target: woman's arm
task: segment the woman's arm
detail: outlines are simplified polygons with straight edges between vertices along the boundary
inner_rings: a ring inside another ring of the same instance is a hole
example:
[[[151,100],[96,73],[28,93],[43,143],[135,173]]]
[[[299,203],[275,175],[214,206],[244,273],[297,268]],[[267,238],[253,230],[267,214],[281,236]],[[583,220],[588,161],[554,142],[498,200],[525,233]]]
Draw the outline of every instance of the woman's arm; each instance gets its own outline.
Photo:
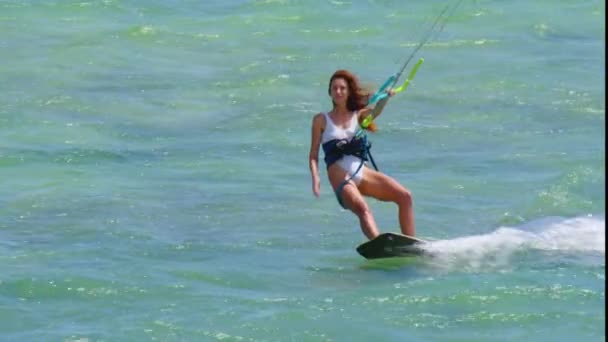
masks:
[[[325,118],[323,114],[319,113],[320,114],[315,115],[312,122],[311,139],[311,143],[309,155],[309,165],[311,173],[312,179],[312,186],[313,194],[318,198],[320,194],[320,181],[318,169],[318,161],[319,147],[321,142],[321,138],[325,125]]]
[[[388,101],[388,99],[394,95],[394,90],[390,89],[386,91],[388,92],[388,96],[381,100],[376,103],[375,105],[367,106],[359,111],[359,122],[361,123],[370,115],[372,115],[370,131],[375,131],[375,126],[373,122],[382,112],[385,106]]]
[[[390,89],[388,91],[387,89],[388,96],[379,101],[374,105],[365,107],[365,108],[360,111],[360,115],[361,119],[363,119],[372,113],[373,117],[374,121],[382,112],[385,106],[388,101],[388,99],[394,95],[394,90]]]

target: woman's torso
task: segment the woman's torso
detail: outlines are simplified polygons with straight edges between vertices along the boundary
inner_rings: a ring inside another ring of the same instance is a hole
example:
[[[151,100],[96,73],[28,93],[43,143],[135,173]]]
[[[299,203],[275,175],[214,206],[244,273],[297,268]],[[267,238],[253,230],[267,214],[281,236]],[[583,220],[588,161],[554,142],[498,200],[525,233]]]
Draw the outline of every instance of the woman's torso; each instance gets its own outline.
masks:
[[[322,135],[321,144],[325,143],[328,141],[336,139],[346,139],[350,140],[355,136],[358,126],[357,112],[352,112],[352,117],[346,128],[340,126],[335,124],[331,117],[329,113],[324,112],[323,115],[325,116],[326,122],[325,128]]]

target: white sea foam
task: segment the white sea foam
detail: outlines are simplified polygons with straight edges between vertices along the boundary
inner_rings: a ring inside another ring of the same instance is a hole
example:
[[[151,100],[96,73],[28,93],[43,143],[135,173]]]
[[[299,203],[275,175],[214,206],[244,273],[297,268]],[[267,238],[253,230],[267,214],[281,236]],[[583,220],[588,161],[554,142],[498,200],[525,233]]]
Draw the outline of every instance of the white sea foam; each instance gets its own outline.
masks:
[[[512,257],[517,253],[536,252],[576,253],[580,255],[586,254],[599,255],[605,255],[605,221],[603,217],[586,216],[566,219],[560,218],[547,218],[534,221],[518,227],[501,227],[487,234],[468,236],[453,239],[433,241],[423,248],[434,256],[431,263],[440,267],[452,269],[456,267],[471,270],[494,266],[508,266]]]

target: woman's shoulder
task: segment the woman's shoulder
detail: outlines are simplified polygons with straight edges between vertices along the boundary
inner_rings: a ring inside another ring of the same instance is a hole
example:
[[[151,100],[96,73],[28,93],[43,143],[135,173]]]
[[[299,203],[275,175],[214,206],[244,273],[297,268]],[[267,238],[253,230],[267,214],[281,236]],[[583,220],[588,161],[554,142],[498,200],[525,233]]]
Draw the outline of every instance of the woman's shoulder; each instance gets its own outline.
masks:
[[[324,112],[320,112],[313,116],[312,124],[313,130],[317,130],[324,131],[326,126],[326,120]]]
[[[313,123],[318,122],[322,122],[324,123],[326,119],[325,117],[325,113],[324,112],[320,112],[316,114],[315,114],[313,118]]]

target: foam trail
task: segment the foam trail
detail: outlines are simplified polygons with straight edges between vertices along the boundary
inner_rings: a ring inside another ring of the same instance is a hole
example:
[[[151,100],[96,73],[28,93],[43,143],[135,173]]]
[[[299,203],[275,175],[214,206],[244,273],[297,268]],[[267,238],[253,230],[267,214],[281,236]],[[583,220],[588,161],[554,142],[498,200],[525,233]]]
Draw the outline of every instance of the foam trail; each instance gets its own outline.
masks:
[[[564,221],[553,225],[538,235],[538,240],[535,247],[540,249],[553,250],[575,251],[586,252],[584,251],[599,252],[605,255],[605,221],[588,217],[582,217]]]
[[[511,259],[515,254],[532,251],[566,253],[605,255],[605,219],[586,216],[567,219],[559,218],[548,218],[534,221],[520,227],[501,227],[491,233],[431,242],[423,248],[434,256],[430,263],[441,268],[473,270],[490,267],[503,267],[511,264]]]

